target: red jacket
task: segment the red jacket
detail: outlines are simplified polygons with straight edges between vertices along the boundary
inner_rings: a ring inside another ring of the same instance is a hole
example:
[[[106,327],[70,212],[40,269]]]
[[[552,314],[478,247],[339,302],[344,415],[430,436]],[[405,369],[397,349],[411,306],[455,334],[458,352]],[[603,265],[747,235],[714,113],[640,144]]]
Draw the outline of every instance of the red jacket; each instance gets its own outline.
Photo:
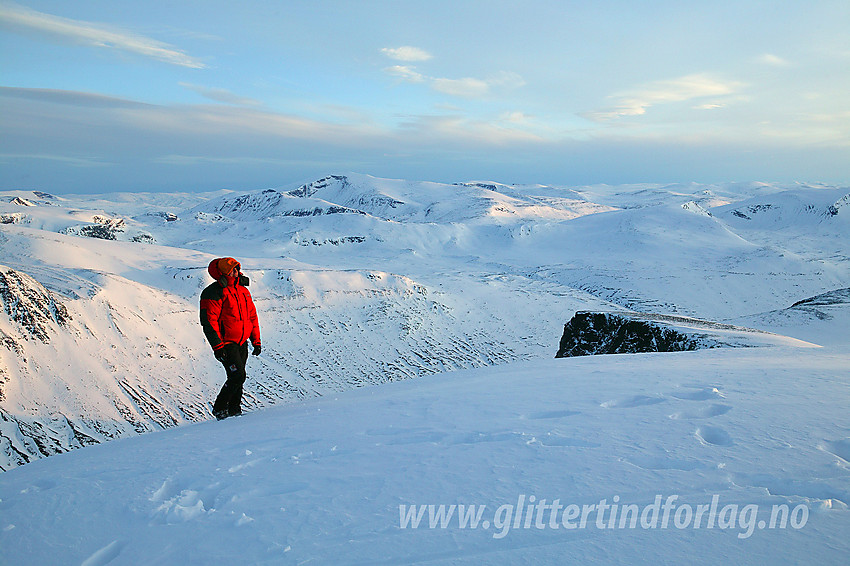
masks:
[[[200,321],[207,339],[214,350],[219,350],[227,343],[243,344],[250,338],[252,345],[260,346],[260,331],[256,309],[247,287],[249,283],[247,276],[229,277],[222,274],[218,266],[219,259],[212,260],[207,270],[216,281],[204,289],[200,298]]]

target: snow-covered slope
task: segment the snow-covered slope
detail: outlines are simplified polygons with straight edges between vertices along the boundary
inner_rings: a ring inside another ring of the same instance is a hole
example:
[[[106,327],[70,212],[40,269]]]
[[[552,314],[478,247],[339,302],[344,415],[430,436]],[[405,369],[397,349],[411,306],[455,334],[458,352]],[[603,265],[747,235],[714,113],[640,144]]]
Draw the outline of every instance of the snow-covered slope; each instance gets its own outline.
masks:
[[[539,360],[445,374],[307,400],[222,421],[200,423],[59,455],[0,474],[0,561],[9,564],[97,565],[288,564],[776,564],[844,564],[850,549],[850,426],[847,352],[776,347]]]
[[[847,310],[839,306],[785,309],[802,300],[850,287],[848,188],[803,185],[784,187],[761,184],[560,187],[479,182],[444,184],[384,179],[355,174],[330,176],[304,185],[243,193],[74,195],[54,196],[44,192],[4,192],[0,197],[0,298],[0,470],[95,442],[209,418],[209,405],[223,378],[203,339],[197,319],[197,296],[209,281],[205,268],[211,258],[229,255],[241,259],[260,312],[265,353],[250,360],[245,404],[249,410],[363,386],[447,371],[555,356],[564,323],[578,310],[634,310],[726,321],[821,344],[847,343]]]

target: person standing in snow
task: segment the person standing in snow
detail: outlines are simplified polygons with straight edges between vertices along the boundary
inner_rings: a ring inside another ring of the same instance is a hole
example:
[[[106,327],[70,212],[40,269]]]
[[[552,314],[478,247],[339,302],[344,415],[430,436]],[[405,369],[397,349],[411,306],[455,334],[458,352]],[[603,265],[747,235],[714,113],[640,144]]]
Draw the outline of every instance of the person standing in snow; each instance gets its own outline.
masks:
[[[241,264],[232,257],[212,259],[207,271],[216,281],[203,290],[200,297],[200,321],[205,335],[216,357],[225,367],[227,378],[213,405],[213,414],[219,420],[232,416],[241,415],[241,401],[246,372],[249,338],[253,348],[253,355],[259,355],[261,351],[260,331],[256,309],[248,289],[249,279],[241,274]]]

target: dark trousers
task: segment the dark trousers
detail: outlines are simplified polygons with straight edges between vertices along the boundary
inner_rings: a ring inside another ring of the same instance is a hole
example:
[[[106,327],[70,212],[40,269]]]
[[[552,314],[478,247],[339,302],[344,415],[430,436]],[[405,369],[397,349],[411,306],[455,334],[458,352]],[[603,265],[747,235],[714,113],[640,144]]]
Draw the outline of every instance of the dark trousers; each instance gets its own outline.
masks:
[[[226,412],[228,416],[241,415],[241,401],[243,390],[243,385],[247,377],[246,372],[246,364],[248,357],[248,344],[239,345],[230,343],[223,346],[224,358],[223,362],[227,375],[227,379],[216,399],[213,408],[214,414]]]

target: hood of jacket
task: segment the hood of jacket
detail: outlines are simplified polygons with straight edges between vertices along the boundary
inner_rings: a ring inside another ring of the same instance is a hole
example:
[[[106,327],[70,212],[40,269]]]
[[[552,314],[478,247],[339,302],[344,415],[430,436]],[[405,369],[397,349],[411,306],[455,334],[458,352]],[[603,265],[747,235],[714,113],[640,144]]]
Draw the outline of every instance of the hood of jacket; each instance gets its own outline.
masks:
[[[241,264],[233,258],[229,257],[213,259],[208,266],[208,274],[225,287],[235,284],[236,278],[225,275],[225,273],[230,273],[235,266],[241,271]],[[239,280],[240,285],[248,286],[249,282],[247,277],[240,275]]]

